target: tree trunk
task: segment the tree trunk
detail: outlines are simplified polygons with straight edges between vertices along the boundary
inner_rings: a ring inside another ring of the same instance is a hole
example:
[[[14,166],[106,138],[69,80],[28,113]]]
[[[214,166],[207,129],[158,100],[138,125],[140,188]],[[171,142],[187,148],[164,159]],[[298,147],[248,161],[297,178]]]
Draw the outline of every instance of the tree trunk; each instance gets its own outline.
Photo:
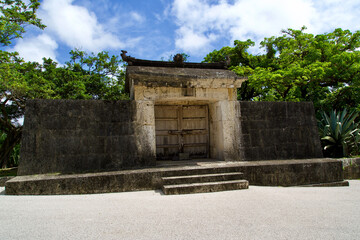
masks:
[[[20,143],[21,137],[21,127],[20,129],[16,129],[16,130],[9,133],[7,133],[7,136],[0,149],[0,166],[1,168],[5,168],[8,164],[10,159],[10,156],[15,146]]]

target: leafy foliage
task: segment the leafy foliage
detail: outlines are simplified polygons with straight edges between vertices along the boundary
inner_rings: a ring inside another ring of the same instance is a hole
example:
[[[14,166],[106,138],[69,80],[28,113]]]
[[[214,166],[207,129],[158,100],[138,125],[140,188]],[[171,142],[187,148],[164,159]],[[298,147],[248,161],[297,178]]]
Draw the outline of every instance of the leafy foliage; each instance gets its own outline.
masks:
[[[244,41],[234,40],[234,47],[224,47],[219,50],[215,50],[207,55],[203,61],[208,62],[214,62],[225,61],[228,56],[231,60],[229,68],[239,75],[248,77],[247,81],[239,91],[239,99],[244,100],[267,101],[312,101],[316,109],[331,110],[333,105],[338,109],[360,109],[360,99],[359,95],[360,83],[360,54],[358,50],[360,46],[360,30],[353,33],[348,30],[336,29],[331,33],[316,35],[305,33],[306,27],[299,30],[290,29],[282,30],[283,36],[266,38],[260,43],[264,54],[254,55],[249,53],[249,48],[255,45],[251,40]]]
[[[43,30],[46,26],[42,24],[40,19],[36,15],[36,11],[40,5],[39,0],[31,0],[26,3],[20,0],[0,0],[0,12],[1,10],[0,19],[0,43],[5,46],[11,45],[11,40],[17,38],[21,38],[25,31],[24,27],[28,25],[33,25]]]
[[[328,114],[324,111],[320,112],[321,117],[318,121],[320,135],[324,149],[325,155],[333,157],[345,157],[351,154],[355,155],[359,154],[360,140],[360,132],[359,123],[356,123],[355,120],[358,115],[356,112],[348,113],[346,109],[341,112],[332,111]]]

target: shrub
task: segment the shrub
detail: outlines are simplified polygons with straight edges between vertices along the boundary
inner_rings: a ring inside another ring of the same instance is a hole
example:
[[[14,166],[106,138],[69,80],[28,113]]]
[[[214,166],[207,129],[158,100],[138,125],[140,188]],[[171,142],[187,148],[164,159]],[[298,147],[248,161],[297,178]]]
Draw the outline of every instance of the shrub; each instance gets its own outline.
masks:
[[[359,154],[360,134],[359,124],[355,120],[359,114],[355,112],[347,113],[346,108],[341,112],[336,113],[336,110],[332,110],[329,114],[323,111],[319,113],[321,117],[318,121],[319,131],[323,147],[324,155],[330,157],[347,157],[353,154],[354,155]]]
[[[7,161],[6,167],[10,168],[13,167],[17,167],[18,165],[19,160],[20,156],[20,144],[17,144],[13,149],[11,153],[10,154],[9,161]],[[0,149],[3,143],[4,145],[4,142],[6,138],[6,134],[4,133],[0,133]],[[1,169],[1,165],[0,167]]]

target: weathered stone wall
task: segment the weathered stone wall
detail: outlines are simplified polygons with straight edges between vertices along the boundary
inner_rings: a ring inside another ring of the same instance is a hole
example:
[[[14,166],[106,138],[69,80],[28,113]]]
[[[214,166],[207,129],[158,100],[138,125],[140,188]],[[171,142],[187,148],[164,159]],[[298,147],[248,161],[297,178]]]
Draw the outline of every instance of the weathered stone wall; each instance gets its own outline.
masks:
[[[153,107],[152,103],[132,101],[66,100],[33,100],[27,102],[22,140],[20,165],[18,175],[26,175],[44,173],[76,173],[90,171],[115,170],[134,167],[155,165],[155,143],[154,139],[155,131],[154,122],[148,121],[153,119]],[[138,111],[140,105],[142,110],[150,109],[150,111]]]
[[[239,151],[240,159],[245,161],[258,160],[291,159],[314,158],[322,157],[322,153],[315,116],[313,105],[311,102],[303,102],[299,103],[289,102],[240,102],[237,106],[237,117],[240,127],[240,143]]]
[[[131,101],[39,100],[28,101],[25,116],[21,153],[21,157],[18,175],[23,175],[47,173],[74,173],[116,170],[156,165],[155,155],[156,151],[155,134],[154,101],[143,100]],[[239,161],[314,158],[322,157],[321,149],[312,103],[264,102],[242,102],[230,101],[228,102],[215,102],[210,104],[210,137],[211,157],[228,161]]]

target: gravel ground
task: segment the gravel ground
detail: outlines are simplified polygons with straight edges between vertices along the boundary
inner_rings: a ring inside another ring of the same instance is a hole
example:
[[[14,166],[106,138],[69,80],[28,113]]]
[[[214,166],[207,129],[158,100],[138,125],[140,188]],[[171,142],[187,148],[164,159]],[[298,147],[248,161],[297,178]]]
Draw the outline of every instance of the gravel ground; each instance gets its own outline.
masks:
[[[160,191],[151,191],[120,193],[85,195],[31,196],[10,196],[4,195],[4,187],[0,188],[0,239],[152,239],[330,239],[360,239],[360,180],[352,180],[349,187],[265,187],[251,186],[248,190],[186,195],[174,195],[168,196],[162,195]]]

